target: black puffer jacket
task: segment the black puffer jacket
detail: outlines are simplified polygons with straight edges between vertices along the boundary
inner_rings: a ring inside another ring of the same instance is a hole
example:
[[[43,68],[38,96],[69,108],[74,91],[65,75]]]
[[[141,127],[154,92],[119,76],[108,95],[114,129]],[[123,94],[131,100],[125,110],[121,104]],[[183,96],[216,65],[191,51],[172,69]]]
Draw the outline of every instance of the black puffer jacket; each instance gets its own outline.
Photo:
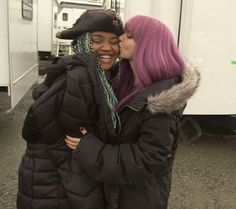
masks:
[[[76,55],[60,62],[58,65],[52,65],[51,70],[65,71],[61,75],[45,93],[40,88],[33,93],[39,97],[31,107],[27,115],[23,129],[23,137],[27,142],[27,148],[22,160],[19,171],[19,190],[17,200],[17,209],[105,209],[103,186],[91,178],[82,170],[78,167],[71,154],[71,150],[67,148],[64,142],[64,138],[65,134],[80,137],[81,135],[79,129],[81,126],[86,127],[109,143],[109,139],[113,138],[114,131],[112,125],[110,114],[110,110],[106,102],[102,87],[96,69],[96,56],[92,54],[87,56]]]
[[[196,71],[186,71],[182,78],[173,78],[157,82],[136,95],[128,102],[123,107],[119,113],[121,121],[121,129],[120,138],[112,145],[106,144],[101,141],[91,133],[83,137],[79,145],[73,154],[79,165],[95,179],[106,183],[105,188],[106,194],[110,194],[107,209],[167,209],[167,204],[170,191],[171,173],[179,132],[179,119],[186,104],[187,99],[193,95],[199,83],[199,76]]]

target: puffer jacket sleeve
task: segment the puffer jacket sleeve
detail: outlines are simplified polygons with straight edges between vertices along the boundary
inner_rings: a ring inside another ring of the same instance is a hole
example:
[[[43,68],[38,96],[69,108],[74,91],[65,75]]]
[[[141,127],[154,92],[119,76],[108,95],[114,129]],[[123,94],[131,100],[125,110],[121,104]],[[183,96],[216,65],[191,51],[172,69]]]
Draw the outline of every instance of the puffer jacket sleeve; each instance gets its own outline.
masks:
[[[121,184],[134,183],[149,177],[155,173],[163,171],[168,165],[168,159],[171,155],[177,129],[176,117],[170,114],[158,114],[158,115],[148,118],[144,121],[139,132],[139,136],[135,143],[123,143],[119,145],[113,145],[105,144],[93,135],[90,133],[83,137],[77,149],[72,152],[79,164],[91,177],[99,181],[108,183]]]

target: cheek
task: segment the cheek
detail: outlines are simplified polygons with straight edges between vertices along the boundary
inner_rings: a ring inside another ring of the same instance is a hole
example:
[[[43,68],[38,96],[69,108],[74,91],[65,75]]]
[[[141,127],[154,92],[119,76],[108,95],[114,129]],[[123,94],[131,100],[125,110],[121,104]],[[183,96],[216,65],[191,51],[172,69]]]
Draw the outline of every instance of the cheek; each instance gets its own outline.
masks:
[[[116,57],[117,56],[118,56],[120,52],[120,49],[118,45],[115,47],[113,47],[113,51]]]
[[[133,50],[132,49],[132,43],[130,42],[128,42],[124,44],[124,48],[129,51]]]
[[[130,52],[132,55],[132,57],[135,51],[136,45],[135,44],[131,44],[130,47]]]

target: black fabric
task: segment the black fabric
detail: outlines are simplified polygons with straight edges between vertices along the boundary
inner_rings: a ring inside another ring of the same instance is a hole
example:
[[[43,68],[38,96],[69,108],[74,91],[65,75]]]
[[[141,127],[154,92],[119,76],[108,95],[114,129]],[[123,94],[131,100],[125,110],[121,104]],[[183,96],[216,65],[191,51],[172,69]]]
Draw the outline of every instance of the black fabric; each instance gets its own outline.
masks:
[[[171,79],[149,87],[135,96],[120,110],[121,128],[120,136],[113,145],[106,144],[101,141],[91,133],[83,137],[77,149],[73,154],[81,166],[92,178],[105,183],[106,192],[109,209],[128,209],[132,208],[139,209],[167,209],[167,204],[170,191],[172,164],[173,165],[179,132],[179,118],[183,110],[171,113],[150,113],[146,106],[145,97],[154,92],[160,92],[173,86],[179,79]],[[139,103],[139,109],[137,109],[136,101],[144,101]]]
[[[57,209],[61,208],[66,209],[71,209],[68,202],[65,191],[62,185],[61,185],[59,176],[57,170],[57,168],[47,150],[47,146],[44,144],[31,144],[27,144],[27,148],[26,152],[22,158],[22,161],[19,170],[19,188],[17,198],[17,209]]]
[[[43,83],[49,88],[44,92],[38,95],[36,89],[34,93],[36,99],[30,108],[26,117],[22,133],[23,137],[27,142],[27,147],[25,155],[23,156],[19,171],[19,189],[17,201],[17,208],[32,209],[57,209],[61,208],[66,209],[105,209],[104,193],[102,184],[95,181],[80,168],[71,154],[71,150],[64,144],[64,138],[66,134],[77,137],[81,137],[80,127],[84,127],[94,132],[96,136],[100,137],[107,142],[113,138],[114,132],[111,121],[110,110],[106,103],[105,96],[96,71],[96,56],[92,54],[87,56],[79,55],[74,55],[63,60],[56,64],[51,66],[52,72],[57,70],[61,71],[59,76],[57,75],[47,83]]]

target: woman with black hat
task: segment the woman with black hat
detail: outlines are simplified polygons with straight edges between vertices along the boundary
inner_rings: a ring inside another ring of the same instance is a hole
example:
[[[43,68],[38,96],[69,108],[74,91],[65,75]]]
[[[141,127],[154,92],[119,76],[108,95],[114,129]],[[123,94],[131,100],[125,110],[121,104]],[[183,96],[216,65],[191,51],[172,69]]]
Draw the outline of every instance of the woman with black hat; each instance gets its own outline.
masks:
[[[107,79],[112,77],[113,70],[115,70],[113,66],[119,54],[118,38],[123,32],[122,23],[113,10],[89,10],[82,14],[80,18],[76,21],[72,28],[57,34],[57,38],[68,39],[73,39],[72,43],[75,54],[60,60],[48,68],[48,74],[42,86],[34,91],[35,102],[31,106],[26,117],[22,133],[23,137],[27,142],[27,148],[22,160],[19,170],[19,187],[17,199],[17,209],[102,209],[106,208],[105,198],[103,191],[103,185],[92,179],[82,170],[78,166],[70,151],[65,144],[64,139],[64,135],[70,135],[76,137],[81,137],[80,127],[84,127],[89,130],[93,131],[97,137],[102,138],[106,143],[110,143],[111,139],[115,139],[116,130],[119,130],[119,119],[116,113],[115,108],[117,101],[112,89]]]

